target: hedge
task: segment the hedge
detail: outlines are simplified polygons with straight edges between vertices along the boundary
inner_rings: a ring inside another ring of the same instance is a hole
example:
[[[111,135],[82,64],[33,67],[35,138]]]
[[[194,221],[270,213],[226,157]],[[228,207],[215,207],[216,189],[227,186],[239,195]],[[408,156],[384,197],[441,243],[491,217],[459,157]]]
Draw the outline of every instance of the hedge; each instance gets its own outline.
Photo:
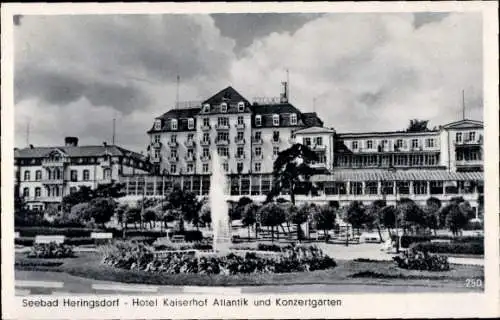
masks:
[[[434,236],[425,236],[405,235],[401,237],[401,247],[408,248],[411,244],[416,243],[429,242],[432,240],[449,240],[455,243],[484,243],[484,237],[480,236],[459,236],[455,237],[446,235]],[[393,235],[392,239],[395,241],[396,237]]]
[[[18,237],[20,238],[15,238],[15,245],[28,246],[32,246],[34,243],[35,238],[33,237]]]
[[[484,243],[480,242],[474,242],[466,243],[462,242],[450,243],[438,243],[422,242],[420,243],[415,243],[410,246],[411,249],[418,251],[434,253],[460,254],[475,254],[479,255],[484,254]]]
[[[19,233],[21,237],[35,237],[39,235],[63,235],[67,237],[90,237],[92,232],[103,232],[102,230],[86,228],[68,228],[42,227],[36,226],[34,227],[21,227],[15,228],[15,231]]]
[[[190,231],[184,230],[186,231],[181,231],[175,232],[171,234],[172,236],[177,235],[181,235],[185,237],[185,242],[202,241],[203,239],[203,235],[201,231],[195,230],[188,230]]]

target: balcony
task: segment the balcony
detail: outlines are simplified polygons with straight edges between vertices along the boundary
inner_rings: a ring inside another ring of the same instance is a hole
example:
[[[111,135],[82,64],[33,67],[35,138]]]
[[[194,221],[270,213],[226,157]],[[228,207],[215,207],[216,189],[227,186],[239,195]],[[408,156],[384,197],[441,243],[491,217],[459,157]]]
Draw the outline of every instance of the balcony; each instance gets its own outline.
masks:
[[[252,139],[252,143],[256,145],[260,145],[264,143],[263,142],[262,138],[257,138],[253,137]]]
[[[47,167],[61,167],[70,163],[70,159],[66,158],[61,158],[57,160],[49,159],[43,159],[42,162],[42,166]]]
[[[479,137],[481,138],[470,140],[455,141],[455,145],[458,146],[478,146],[482,145],[483,141],[482,137]]]
[[[200,140],[200,145],[203,146],[210,146],[211,142],[210,140]]]
[[[210,155],[201,155],[200,158],[201,161],[205,162],[210,161],[211,158]]]
[[[322,169],[327,167],[326,164],[327,163],[321,162],[313,162],[315,163],[311,163],[310,166],[311,168]]]
[[[189,162],[191,162],[196,161],[196,157],[195,154],[194,154],[190,153],[192,154],[188,154],[185,156],[185,160]]]
[[[179,161],[179,157],[176,155],[172,155],[168,156],[168,161],[171,162],[175,162]]]
[[[153,163],[160,163],[161,161],[161,157],[152,157],[151,160]]]
[[[63,196],[46,196],[44,197],[39,197],[37,201],[44,202],[61,202],[63,198]]]
[[[211,130],[211,126],[209,125],[201,125],[201,130],[204,131],[209,131]]]
[[[229,130],[230,127],[229,124],[216,124],[215,127],[216,130],[225,131],[225,130]]]
[[[279,138],[272,138],[271,141],[272,144],[277,145],[275,144],[279,144],[281,143],[281,139]]]
[[[177,148],[178,146],[178,145],[177,141],[169,141],[168,144],[169,147],[172,148]]]
[[[243,145],[245,144],[245,140],[244,138],[238,139],[236,136],[235,141],[235,143],[238,145]]]
[[[110,167],[111,165],[111,161],[109,160],[104,160],[100,162],[101,167]]]
[[[312,148],[314,150],[326,150],[326,145],[313,145]]]
[[[188,148],[192,148],[195,147],[196,144],[194,140],[192,139],[187,139],[184,144],[186,144],[184,145]]]
[[[162,143],[158,141],[157,142],[153,142],[152,141],[151,146],[156,149],[160,149],[162,147]]]
[[[58,185],[62,184],[66,182],[66,180],[62,178],[58,178],[60,179],[45,179],[41,180],[42,184],[47,185]]]
[[[222,146],[229,145],[229,140],[227,139],[216,139],[215,144],[219,146]]]
[[[456,166],[482,166],[484,162],[482,161],[484,160],[457,160],[456,162]]]
[[[262,153],[258,154],[253,153],[255,154],[253,154],[253,159],[256,160],[261,160],[263,159],[263,155]]]
[[[238,123],[235,125],[236,129],[242,130],[245,129],[246,125],[245,127],[245,123]]]
[[[240,153],[242,154],[235,153],[235,159],[240,160],[242,160],[246,158],[245,153]]]

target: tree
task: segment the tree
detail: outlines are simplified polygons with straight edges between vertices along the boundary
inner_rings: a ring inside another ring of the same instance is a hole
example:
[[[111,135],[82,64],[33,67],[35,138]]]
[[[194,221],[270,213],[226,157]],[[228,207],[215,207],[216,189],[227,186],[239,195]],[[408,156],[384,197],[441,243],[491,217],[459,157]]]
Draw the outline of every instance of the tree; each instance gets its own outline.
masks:
[[[255,225],[255,236],[257,240],[257,228],[256,224],[257,220],[257,213],[260,207],[260,206],[255,203],[252,202],[245,205],[243,210],[242,217],[242,222],[243,226],[246,226],[248,231],[248,238],[250,238],[250,226]]]
[[[424,132],[429,130],[427,126],[429,121],[428,120],[424,120],[412,119],[414,120],[410,120],[410,122],[408,126],[406,131],[409,132]]]
[[[145,209],[144,216],[144,222],[149,222],[150,226],[150,229],[152,229],[152,222],[155,221],[156,221],[157,216],[156,211],[150,208],[146,210]]]
[[[126,227],[129,223],[133,223],[136,230],[137,228],[137,222],[140,222],[141,220],[141,209],[138,207],[128,207],[126,211],[125,212],[126,222],[125,225]]]
[[[305,182],[308,182],[310,177],[323,171],[311,167],[310,164],[315,161],[319,161],[317,154],[308,147],[301,144],[294,144],[289,148],[278,153],[278,156],[274,163],[273,169],[274,183],[270,193],[268,194],[266,202],[270,202],[275,197],[283,190],[288,189],[290,195],[291,201],[295,206],[295,195],[299,188],[303,188]]]
[[[423,211],[424,213],[424,217],[425,225],[432,230],[434,230],[435,235],[436,234],[436,230],[439,226],[439,211],[441,207],[441,201],[435,197],[431,197],[426,200],[426,205]]]
[[[353,228],[357,228],[358,229],[362,227],[363,225],[369,221],[369,215],[366,214],[366,210],[362,203],[358,201],[351,201],[347,207],[346,212],[346,221],[351,224]]]
[[[303,205],[298,208],[296,206],[292,205],[290,206],[289,211],[289,216],[290,222],[296,225],[297,240],[300,241],[303,239],[304,233],[301,227],[302,224],[307,222],[308,221],[311,214],[311,207],[309,204],[305,203]]]
[[[168,209],[172,210],[173,213],[177,213],[177,218],[179,221],[179,230],[184,230],[184,222],[185,220],[193,223],[197,228],[200,221],[199,213],[202,203],[198,201],[197,196],[193,192],[187,191],[182,190],[180,184],[175,184],[170,192],[167,194],[166,199],[168,205]]]
[[[259,215],[261,220],[262,225],[266,226],[271,227],[271,234],[272,240],[274,243],[274,228],[282,224],[286,219],[286,214],[284,210],[278,205],[276,203],[270,202],[261,207],[259,211]],[[278,236],[279,239],[279,233]]]
[[[399,213],[399,218],[398,222],[400,226],[402,226],[405,233],[408,228],[413,227],[425,226],[424,212],[414,201],[408,198],[402,198],[397,205],[397,210]]]
[[[14,218],[15,226],[34,225],[41,223],[43,220],[43,214],[42,212],[30,210],[26,205],[23,198],[21,197],[15,191],[14,198]]]
[[[92,218],[92,219],[96,224],[100,224],[103,229],[105,227],[105,223],[109,222],[114,213],[115,208],[116,204],[113,198],[95,198],[89,202],[88,206],[87,211],[88,216]]]
[[[383,222],[382,214],[382,210],[386,207],[386,201],[384,200],[374,200],[371,205],[367,208],[366,213],[368,217],[369,223],[375,226],[379,235],[380,240],[383,242],[383,238],[381,230],[381,225]]]
[[[210,225],[212,221],[211,216],[211,211],[210,206],[208,202],[205,202],[202,206],[200,210],[200,216],[201,222],[205,225]]]
[[[125,184],[123,183],[117,183],[113,182],[108,184],[99,184],[97,188],[93,189],[87,186],[80,186],[78,190],[63,197],[62,204],[64,211],[69,211],[71,207],[79,203],[89,202],[93,199],[98,198],[117,198],[125,196],[127,194],[124,192]]]
[[[457,197],[450,200],[449,204],[442,208],[440,215],[440,220],[452,231],[453,235],[458,235],[461,230],[466,226],[469,220],[473,215],[473,210],[468,202],[461,197]]]
[[[396,220],[398,213],[397,209],[393,206],[389,206],[385,206],[381,211],[381,223],[388,229],[389,233],[390,234],[391,234],[390,229],[395,227]]]
[[[320,229],[324,231],[325,238],[325,242],[329,241],[328,240],[327,231],[332,229],[335,227],[336,213],[335,209],[329,206],[322,206],[315,212],[314,217],[317,229]]]

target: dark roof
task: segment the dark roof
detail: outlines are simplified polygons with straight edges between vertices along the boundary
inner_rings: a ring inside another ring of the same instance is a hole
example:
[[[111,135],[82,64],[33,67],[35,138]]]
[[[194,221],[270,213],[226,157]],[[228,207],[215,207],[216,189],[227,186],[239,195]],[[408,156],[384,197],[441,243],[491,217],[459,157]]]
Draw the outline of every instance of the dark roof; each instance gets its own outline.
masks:
[[[154,122],[151,128],[147,133],[161,132],[166,131],[196,131],[196,115],[202,110],[198,107],[193,108],[172,109],[161,115],[154,120],[162,120],[162,130],[154,130]],[[171,130],[170,124],[172,119],[177,119],[178,123],[178,130]],[[188,129],[188,119],[190,118],[194,119],[194,125],[193,129]]]
[[[303,122],[306,127],[322,127],[324,124],[322,120],[317,116],[316,112],[310,112],[306,113],[302,113],[302,120]]]
[[[15,150],[14,155],[15,159],[42,158],[48,155],[51,151],[58,150],[68,155],[68,157],[96,157],[105,155],[106,153],[112,156],[127,156],[138,160],[145,161],[146,159],[143,155],[114,145],[105,146],[101,145],[99,146],[65,146],[43,147],[39,147],[19,149]]]
[[[344,138],[356,138],[371,137],[378,136],[397,135],[401,135],[416,136],[430,134],[435,134],[439,133],[439,130],[432,130],[413,132],[400,130],[402,131],[392,131],[370,132],[363,132],[343,133],[339,133],[338,132],[337,137],[341,139]]]
[[[277,104],[256,104],[252,105],[252,111],[256,114],[262,114],[260,115],[269,114],[295,113],[300,114],[300,111],[290,103],[281,103]]]
[[[478,181],[485,179],[482,172],[452,172],[445,170],[398,170],[394,172],[391,172],[387,170],[375,170],[377,169],[364,170],[348,169],[344,170],[335,170],[329,175],[313,175],[310,180],[313,182],[318,182],[335,181],[339,182],[352,181],[405,181],[465,181],[469,180]]]
[[[214,95],[203,102],[203,104],[218,105],[224,102],[228,103],[228,105],[231,104],[236,104],[239,102],[244,102],[246,106],[250,103],[239,93],[233,88],[229,85],[228,87],[220,91]]]
[[[175,119],[186,118],[194,118],[201,110],[198,106],[194,108],[176,109],[172,109],[168,111],[162,115],[156,118],[157,119],[162,119],[162,120],[166,119],[170,119],[177,118]]]

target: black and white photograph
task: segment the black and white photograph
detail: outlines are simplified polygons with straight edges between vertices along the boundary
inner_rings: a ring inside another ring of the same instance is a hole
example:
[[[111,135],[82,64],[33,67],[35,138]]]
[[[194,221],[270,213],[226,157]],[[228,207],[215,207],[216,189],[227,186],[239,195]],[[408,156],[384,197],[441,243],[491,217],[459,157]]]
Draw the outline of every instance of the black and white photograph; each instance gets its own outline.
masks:
[[[483,11],[347,12],[341,11],[156,13],[153,9],[150,13],[20,14],[12,15],[12,147],[2,142],[2,163],[12,163],[13,176],[2,174],[2,197],[7,190],[13,204],[9,218],[12,228],[12,259],[15,297],[39,297],[43,300],[21,300],[36,314],[36,307],[70,306],[97,309],[124,305],[112,295],[134,296],[128,303],[131,309],[157,305],[216,308],[268,305],[283,308],[294,301],[274,299],[271,295],[322,295],[323,299],[303,300],[301,305],[330,311],[343,306],[342,294],[483,294],[489,281],[485,275],[485,216],[498,220],[498,207],[489,213],[485,204],[486,153],[484,18]],[[88,300],[53,300],[59,296],[78,296]],[[211,294],[231,295],[225,299],[205,299]],[[3,180],[11,177],[12,189],[6,190]],[[248,301],[238,295],[253,295]]]

